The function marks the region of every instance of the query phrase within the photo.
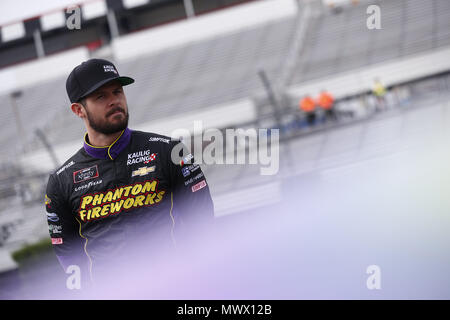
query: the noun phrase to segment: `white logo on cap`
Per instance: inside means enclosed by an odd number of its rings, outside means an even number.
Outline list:
[[[104,67],[104,72],[113,72],[113,73],[117,74],[117,72],[112,65],[106,65],[102,66]]]

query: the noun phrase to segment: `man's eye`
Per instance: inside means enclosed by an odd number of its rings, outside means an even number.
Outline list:
[[[103,98],[104,96],[103,95],[99,95],[98,97],[97,95],[97,100]]]
[[[117,94],[122,93],[122,90],[119,89],[114,92],[115,93]]]

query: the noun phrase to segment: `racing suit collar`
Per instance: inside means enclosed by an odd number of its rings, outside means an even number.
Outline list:
[[[109,159],[114,160],[120,153],[129,143],[131,138],[131,130],[127,127],[121,134],[111,145],[103,147],[97,147],[93,146],[88,143],[88,134],[86,133],[84,137],[84,150],[91,156],[95,158],[102,159]]]

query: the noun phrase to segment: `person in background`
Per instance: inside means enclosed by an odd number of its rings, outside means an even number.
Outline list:
[[[299,105],[301,112],[302,110],[305,114],[308,125],[313,125],[315,122],[316,115],[315,113],[316,103],[312,97],[308,94],[306,94],[301,100]]]
[[[325,114],[325,120],[337,120],[337,117],[334,108],[334,97],[328,92],[324,89],[323,89],[319,95],[317,101],[319,106],[324,110]]]
[[[384,85],[382,83],[379,78],[375,78],[374,80],[374,84],[372,92],[376,98],[376,111],[382,111],[386,109],[387,108],[386,99],[386,89]]]

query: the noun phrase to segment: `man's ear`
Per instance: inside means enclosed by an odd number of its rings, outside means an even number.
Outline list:
[[[85,111],[83,105],[79,103],[72,103],[71,105],[71,109],[74,114],[81,118],[84,118],[85,116]]]

